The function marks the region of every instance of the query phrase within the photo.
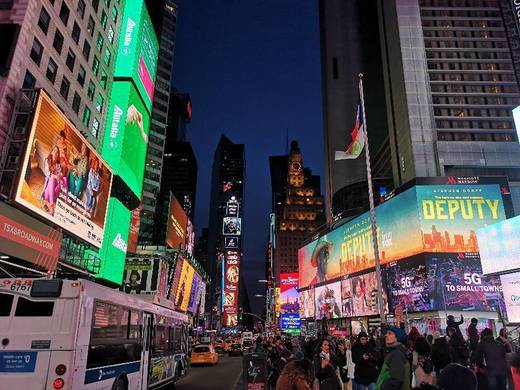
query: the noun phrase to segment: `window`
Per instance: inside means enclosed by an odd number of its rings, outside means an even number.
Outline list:
[[[25,88],[30,89],[35,87],[36,81],[36,80],[33,74],[27,70],[24,77],[24,80],[22,86],[22,88]]]
[[[80,68],[79,68],[77,80],[79,84],[83,87],[85,82],[86,76],[86,72],[84,68],[80,64]]]
[[[98,75],[99,67],[99,61],[97,57],[95,55],[94,57],[92,67],[92,71],[96,77]]]
[[[102,68],[101,77],[100,83],[103,89],[106,89],[108,79],[108,75],[106,71],[103,69]]]
[[[63,25],[67,25],[69,16],[70,15],[70,11],[67,5],[63,2],[61,7],[60,10],[59,16],[62,21],[65,24]]]
[[[15,317],[49,317],[53,315],[54,302],[44,301],[32,301],[22,297],[19,297],[18,300],[15,313]]]
[[[110,43],[112,44],[114,39],[114,31],[112,27],[113,26],[109,26],[109,28],[107,34],[108,38]]]
[[[103,36],[102,36],[101,32],[99,32],[97,38],[96,49],[97,47],[98,52],[101,52],[103,46],[104,40]]]
[[[90,44],[85,39],[82,52],[84,57],[87,62],[89,61],[90,52],[91,48]]]
[[[112,14],[112,19],[114,23],[117,23],[118,11],[115,5],[112,7],[111,16]]]
[[[75,55],[72,51],[73,50],[69,49],[66,60],[66,65],[71,72],[73,72],[74,68],[75,60],[76,56]]]
[[[98,95],[96,103],[96,110],[100,113],[102,113],[104,104],[104,99],[103,97],[99,92]]]
[[[35,38],[34,39],[30,54],[30,58],[38,65],[40,65],[42,53],[43,53],[43,47],[41,43]]]
[[[122,311],[120,307],[112,304],[96,301],[95,304],[93,319],[91,336],[92,340],[101,339],[120,339],[125,336],[122,325]]]
[[[87,95],[90,101],[93,101],[94,96],[95,92],[95,84],[90,79],[88,87]]]
[[[77,114],[79,113],[80,103],[81,105],[81,100],[80,96],[76,91],[74,94],[73,100],[72,107],[75,113]]]
[[[105,31],[106,28],[107,22],[108,19],[106,14],[105,11],[102,11],[101,19],[101,23],[102,27]]]
[[[57,72],[58,67],[55,61],[51,58],[49,58],[49,61],[48,66],[46,71],[46,75],[47,79],[53,83],[55,82],[55,80]]]
[[[128,338],[131,339],[139,339],[141,336],[142,318],[142,314],[139,312],[130,311],[130,318],[129,329]]]
[[[53,46],[60,55],[63,47],[64,38],[60,31],[57,28],[54,36],[53,45]]]
[[[85,106],[83,114],[82,123],[87,127],[88,127],[90,122],[91,112],[89,108]]]
[[[81,31],[81,30],[79,26],[75,21],[73,26],[72,33],[72,37],[75,43],[78,44],[79,42]]]
[[[83,19],[85,12],[85,5],[86,7],[84,0],[79,0],[78,3],[77,9],[77,13],[80,15],[81,19]]]
[[[60,93],[65,100],[69,99],[68,98],[69,91],[70,87],[70,83],[68,79],[64,76],[63,77],[62,82],[60,88]]]
[[[91,128],[91,132],[94,137],[97,138],[99,129],[99,121],[95,118],[94,117],[93,122]]]
[[[92,6],[96,13],[97,13],[99,4],[99,0],[92,0]]]
[[[104,62],[108,67],[110,64],[111,57],[111,53],[110,51],[107,46],[107,48],[105,48],[104,58]]]
[[[95,27],[95,23],[92,17],[93,16],[89,16],[89,18],[87,26],[87,30],[91,36],[93,36]]]
[[[38,23],[38,25],[42,31],[46,34],[47,34],[49,26],[50,20],[50,16],[49,14],[44,7],[42,7],[39,18]]]
[[[10,314],[12,305],[14,298],[14,296],[10,294],[0,293],[0,317],[8,317]]]

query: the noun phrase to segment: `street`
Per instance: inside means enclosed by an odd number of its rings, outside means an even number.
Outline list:
[[[229,357],[226,355],[220,355],[218,365],[214,366],[202,366],[190,367],[189,373],[174,386],[176,390],[235,390],[239,390],[240,378],[242,371],[242,357]]]

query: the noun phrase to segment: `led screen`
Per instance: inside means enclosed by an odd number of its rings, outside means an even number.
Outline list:
[[[299,296],[297,289],[298,285],[298,273],[280,273],[280,310],[281,314],[288,313],[299,313],[299,304],[298,300]]]
[[[518,272],[500,276],[501,284],[503,289],[503,293],[504,297],[506,310],[509,323],[520,324],[520,272]]]
[[[238,236],[241,235],[241,218],[233,217],[224,217],[223,220],[223,234],[226,235],[234,235]]]
[[[65,230],[97,247],[101,247],[104,235],[108,199],[111,191],[112,173],[107,165],[88,142],[62,113],[45,92],[41,90],[37,103],[31,130],[27,142],[28,146],[20,170],[20,177],[15,196],[16,202]]]
[[[168,219],[166,237],[166,243],[170,248],[177,249],[181,247],[185,247],[186,243],[186,233],[188,222],[188,218],[182,207],[178,201],[172,193],[170,193],[169,217]]]
[[[477,234],[483,273],[488,274],[506,272],[520,269],[520,215],[513,218],[490,225],[477,230]]]
[[[190,295],[189,300],[188,308],[187,310],[192,313],[195,313],[197,308],[198,302],[199,297],[200,299],[199,293],[201,286],[202,282],[202,278],[200,276],[197,272],[195,272],[193,278],[192,286]]]
[[[104,134],[102,156],[112,169],[114,174],[118,174],[139,199],[141,198],[145,163],[150,123],[150,116],[146,110],[134,86],[129,82],[113,82],[110,101],[107,114],[107,127]]]
[[[352,303],[352,315],[356,317],[362,316],[375,315],[379,315],[377,282],[376,280],[376,272],[371,272],[360,275],[349,278],[350,280]],[[388,301],[385,290],[383,288],[383,297],[385,312],[388,312]]]
[[[177,290],[175,297],[175,305],[179,311],[187,311],[188,306],[191,292],[192,284],[195,272],[193,267],[188,261],[184,260],[182,263],[182,267],[180,273]]]
[[[338,318],[342,317],[341,306],[341,286],[340,281],[317,287],[315,287],[315,307],[316,319],[322,319],[323,317],[330,319]]]
[[[299,302],[300,316],[302,318],[314,318],[315,314],[315,303],[314,288],[309,288],[309,289],[299,292],[299,296],[300,304]]]
[[[382,264],[401,259],[425,252],[472,252],[479,251],[475,231],[480,227],[505,219],[505,213],[499,184],[489,184],[482,185],[440,185],[416,186],[390,199],[376,208],[376,215],[380,256]],[[298,250],[300,288],[337,278],[344,275],[358,272],[374,266],[374,258],[369,213],[365,213]]]
[[[301,320],[298,313],[283,313],[280,317],[280,327],[282,331],[286,333],[297,334],[300,332],[301,324]]]

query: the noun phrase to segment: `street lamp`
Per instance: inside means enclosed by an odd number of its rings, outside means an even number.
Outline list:
[[[260,298],[266,298],[266,296],[261,294],[255,294],[255,297]]]

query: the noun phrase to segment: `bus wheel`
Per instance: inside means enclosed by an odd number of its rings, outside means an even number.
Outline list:
[[[124,379],[122,378],[118,378],[114,383],[112,387],[112,390],[127,390],[127,385]]]

